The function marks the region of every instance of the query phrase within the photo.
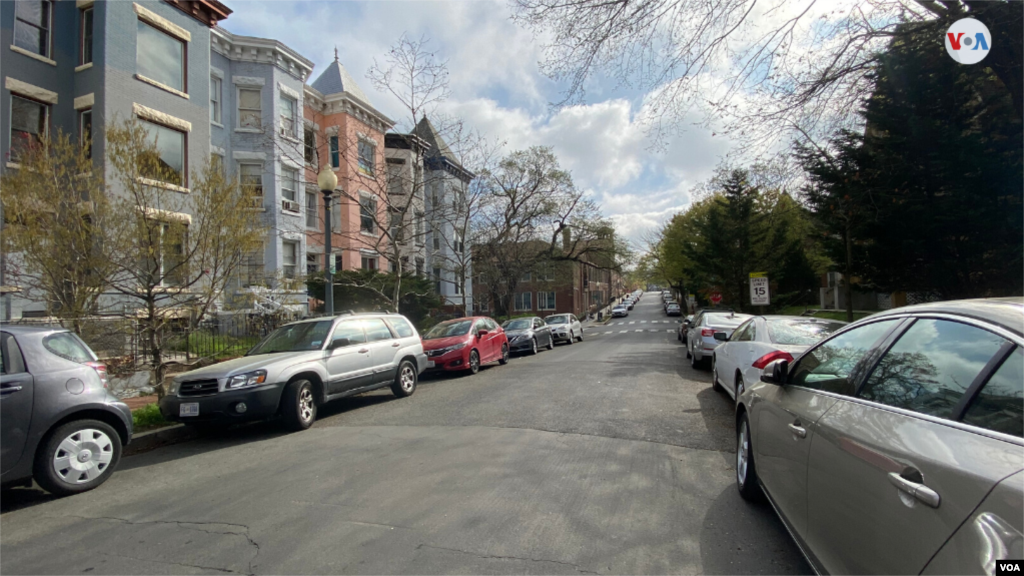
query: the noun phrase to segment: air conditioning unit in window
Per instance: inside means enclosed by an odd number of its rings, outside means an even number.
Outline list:
[[[283,210],[297,213],[300,212],[301,208],[299,203],[295,201],[289,200],[282,200],[282,206]]]
[[[263,195],[253,195],[248,198],[249,206],[256,209],[264,209],[263,200]]]

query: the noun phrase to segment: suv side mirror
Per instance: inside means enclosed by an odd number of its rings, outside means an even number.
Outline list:
[[[728,340],[728,336],[723,332],[716,332],[713,334],[713,338],[718,341],[722,341],[723,342]]]
[[[761,381],[764,382],[779,385],[785,384],[788,377],[789,360],[780,359],[773,361],[766,365],[762,372]]]
[[[346,338],[335,338],[329,347],[332,350],[338,348],[345,347],[350,345],[350,340]]]

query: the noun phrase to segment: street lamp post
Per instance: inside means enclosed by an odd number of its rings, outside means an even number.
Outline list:
[[[326,273],[325,292],[325,311],[327,316],[334,316],[333,282],[332,255],[331,201],[338,182],[338,178],[329,166],[324,166],[318,175],[317,180],[318,185],[323,195],[325,210],[325,269]]]

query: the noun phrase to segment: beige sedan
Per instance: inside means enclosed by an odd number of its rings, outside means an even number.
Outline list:
[[[737,485],[744,498],[755,499],[766,495],[815,569],[821,573],[868,574],[994,574],[997,559],[1024,558],[1024,474],[1024,300],[1019,298],[935,303],[892,310],[861,320],[790,361],[778,360],[765,366],[760,382],[751,383],[740,397],[737,409]]]

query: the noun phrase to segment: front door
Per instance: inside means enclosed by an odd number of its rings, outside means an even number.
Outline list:
[[[359,320],[353,319],[339,322],[332,335],[332,343],[325,352],[326,360],[326,367],[330,381],[327,386],[327,394],[332,395],[351,390],[366,385],[371,379],[372,369],[369,351],[363,329]]]
[[[23,452],[32,417],[34,386],[33,377],[28,371],[19,347],[13,335],[5,332],[0,334],[0,474],[5,473],[18,464]]]
[[[808,476],[808,542],[828,573],[918,573],[997,483],[1024,467],[1024,454],[1017,445],[949,424],[956,419],[967,389],[990,372],[1011,382],[1018,392],[1016,414],[1020,415],[1021,354],[1006,355],[1013,346],[1002,337],[976,326],[949,320],[921,318],[908,328],[882,357],[855,397],[841,400],[820,420],[818,437],[811,447]]]
[[[762,386],[762,395],[766,400],[754,405],[755,433],[753,445],[758,474],[776,505],[800,537],[805,537],[807,525],[807,463],[817,421],[837,401],[836,397],[818,393],[822,391],[842,393],[853,385],[855,368],[873,347],[899,321],[889,320],[865,325],[823,342],[803,356],[794,364],[785,386]]]

